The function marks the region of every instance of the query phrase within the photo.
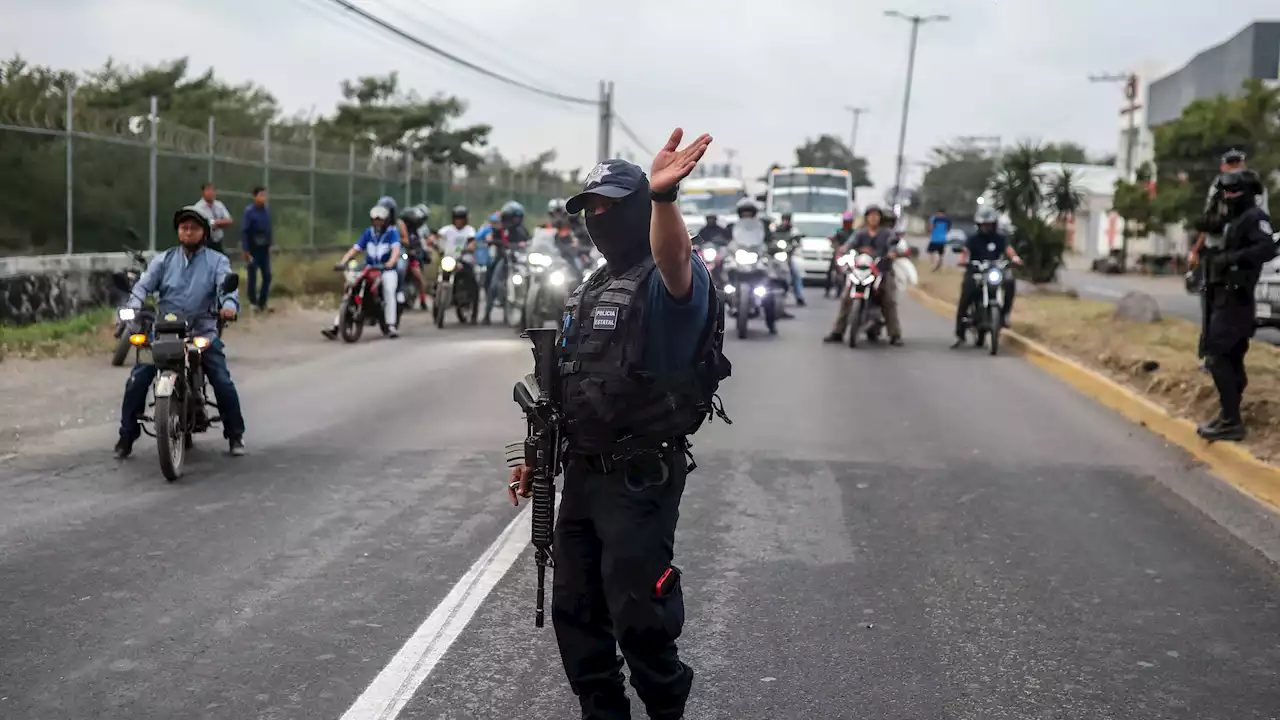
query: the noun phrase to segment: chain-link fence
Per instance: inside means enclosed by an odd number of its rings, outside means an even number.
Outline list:
[[[117,252],[126,246],[164,247],[172,243],[171,216],[177,208],[198,202],[202,185],[211,181],[235,220],[225,239],[229,249],[238,245],[240,217],[256,186],[267,187],[277,245],[289,247],[328,247],[346,244],[367,224],[366,212],[383,194],[393,196],[402,207],[421,202],[433,206],[433,227],[445,206],[462,203],[470,207],[475,225],[506,201],[516,199],[535,217],[550,198],[566,194],[572,189],[546,174],[504,169],[480,173],[413,161],[400,153],[319,146],[309,129],[267,127],[255,138],[222,136],[213,117],[205,128],[184,127],[165,121],[152,98],[151,112],[142,116],[78,108],[73,91],[67,94],[65,110],[48,105],[0,108],[0,256]]]

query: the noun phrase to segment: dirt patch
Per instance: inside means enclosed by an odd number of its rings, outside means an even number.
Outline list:
[[[1196,354],[1199,326],[1184,319],[1167,317],[1156,323],[1136,323],[1114,318],[1114,304],[1077,298],[1062,292],[1023,292],[1021,286],[1013,309],[1012,326],[1015,331],[1132,388],[1173,413],[1197,422],[1206,420],[1218,412],[1217,393],[1209,376],[1200,369]],[[1249,382],[1242,409],[1251,434],[1244,445],[1260,458],[1270,462],[1280,460],[1280,354],[1280,349],[1266,342],[1254,342],[1246,360]],[[954,303],[959,299],[960,270],[948,269],[935,273],[921,266],[919,288],[936,297]]]

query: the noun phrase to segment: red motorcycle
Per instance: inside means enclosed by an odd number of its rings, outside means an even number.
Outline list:
[[[346,284],[339,310],[339,331],[343,340],[348,343],[358,342],[366,325],[378,324],[384,336],[388,334],[390,329],[385,321],[384,299],[381,294],[382,288],[381,277],[382,271],[395,272],[375,267],[360,267],[358,261],[353,259],[342,271],[346,273]]]

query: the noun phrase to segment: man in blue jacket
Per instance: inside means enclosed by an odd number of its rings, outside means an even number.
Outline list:
[[[270,257],[273,240],[271,219],[265,188],[258,186],[253,189],[253,201],[244,211],[242,227],[242,246],[244,257],[248,270],[248,290],[250,303],[261,311],[265,311],[272,277]],[[259,270],[263,276],[259,294],[258,277]]]

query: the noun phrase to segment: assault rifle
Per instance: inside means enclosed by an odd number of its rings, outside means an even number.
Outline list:
[[[532,493],[532,543],[536,550],[537,586],[535,627],[544,627],[545,574],[547,566],[553,566],[552,551],[556,491],[554,479],[560,470],[562,423],[558,360],[556,350],[557,329],[527,329],[522,336],[532,340],[535,370],[514,386],[513,397],[525,414],[527,422],[527,436],[522,446],[522,462],[530,468],[530,481]],[[509,449],[508,460],[511,464],[516,459]]]

